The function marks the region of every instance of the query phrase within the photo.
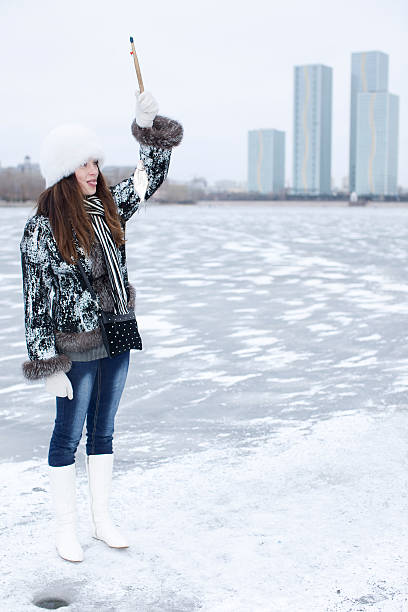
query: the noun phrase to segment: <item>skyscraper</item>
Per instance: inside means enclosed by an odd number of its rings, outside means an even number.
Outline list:
[[[295,94],[294,107],[293,192],[300,195],[327,195],[331,193],[331,143],[332,121],[332,68],[320,64],[316,65],[294,66],[294,90]]]
[[[388,92],[388,56],[384,53],[377,51],[352,53],[351,96],[350,121],[350,191],[356,191],[358,195],[395,195],[397,191],[398,136],[398,111],[399,102],[398,97]]]
[[[397,96],[387,92],[358,93],[357,114],[356,147],[356,175],[355,190],[358,195],[397,195],[398,140],[398,126],[399,100]]]
[[[261,130],[252,130],[248,132],[248,191],[256,192],[265,194],[270,193],[279,194],[284,190],[285,174],[285,132],[273,129],[263,129]]]
[[[357,110],[358,94],[362,92],[384,92],[388,91],[388,55],[382,52],[376,51],[369,52],[352,53],[351,64],[351,89],[350,112],[350,136],[349,159],[349,187],[351,192],[356,191],[356,158],[357,136]]]

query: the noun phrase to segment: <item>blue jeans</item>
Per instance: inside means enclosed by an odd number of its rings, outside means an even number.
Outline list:
[[[75,454],[82,435],[85,419],[87,423],[87,436],[86,451],[88,455],[95,454],[111,454],[114,428],[114,420],[125,384],[128,370],[130,351],[126,351],[114,358],[104,358],[86,362],[73,361],[71,370],[67,374],[73,388],[73,399],[57,397],[55,424],[49,447],[48,462],[50,466],[63,466],[73,464],[75,460]]]

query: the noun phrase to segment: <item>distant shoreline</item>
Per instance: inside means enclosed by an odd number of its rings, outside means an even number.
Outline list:
[[[295,208],[299,207],[324,208],[400,208],[408,208],[408,202],[400,202],[394,201],[390,202],[370,201],[364,206],[356,206],[350,207],[348,201],[338,200],[323,201],[311,200],[273,200],[269,201],[265,200],[228,200],[224,201],[218,200],[204,200],[194,203],[180,203],[148,202],[147,206],[176,206],[180,207],[184,206],[213,207],[241,206],[252,207],[274,207]],[[35,209],[36,205],[35,201],[23,202],[9,202],[0,200],[0,207],[9,208],[30,208]]]
[[[273,207],[296,208],[301,207],[324,208],[356,208],[360,209],[369,208],[408,208],[408,202],[391,202],[369,201],[365,206],[350,206],[348,201],[338,200],[321,201],[315,200],[276,200],[268,201],[264,200],[234,201],[200,201],[192,206],[205,206],[209,207],[214,206],[250,206]]]
[[[26,202],[12,202],[4,201],[0,200],[0,207],[11,208],[17,208],[15,207],[21,208],[19,207],[33,208],[36,206],[36,202],[30,202],[32,201]]]

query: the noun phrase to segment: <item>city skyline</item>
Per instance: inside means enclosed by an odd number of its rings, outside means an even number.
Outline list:
[[[332,121],[332,96],[333,68],[320,64],[294,66],[294,104],[293,165],[292,182],[285,178],[286,156],[285,131],[272,128],[264,128],[248,131],[247,158],[247,190],[262,193],[279,193],[288,187],[296,195],[328,195],[335,187],[331,171]],[[398,191],[397,175],[398,171],[398,128],[399,96],[387,92],[388,83],[389,56],[381,51],[351,52],[350,128],[349,143],[349,174],[342,178],[342,184],[347,178],[350,192],[357,190],[358,194],[396,195]],[[376,105],[388,109],[379,113],[377,109],[380,141],[387,150],[387,154],[381,154],[382,165],[391,166],[391,174],[389,179],[370,178],[365,181],[360,180],[358,189],[356,184],[357,118],[358,112],[366,116],[368,112],[361,110],[368,106],[357,99],[364,92],[374,92],[380,102]],[[390,138],[384,136],[384,129],[390,125],[395,152],[389,144]],[[321,121],[316,121],[317,110],[322,114],[324,125],[320,125]],[[370,109],[375,103],[375,97],[369,95]],[[233,184],[243,182],[220,179]],[[361,145],[360,149],[367,149],[367,145]],[[323,160],[323,177],[320,171]],[[388,94],[381,98],[378,93]],[[268,168],[273,170],[268,175]],[[367,173],[372,176],[372,170]],[[26,153],[25,159],[30,158]]]
[[[389,90],[400,95],[400,134],[399,183],[408,187],[408,85],[406,78],[408,60],[402,50],[406,44],[407,4],[401,0],[394,0],[392,10],[381,0],[373,5],[366,0],[346,1],[337,7],[320,0],[311,0],[306,5],[300,0],[289,0],[278,5],[259,0],[249,6],[238,0],[233,9],[227,0],[198,0],[194,5],[184,0],[167,3],[161,0],[145,5],[124,0],[119,7],[103,0],[82,3],[78,0],[55,2],[43,0],[33,3],[23,0],[4,0],[0,5],[0,49],[2,58],[2,108],[4,120],[0,127],[0,159],[2,166],[16,166],[28,153],[33,161],[38,161],[41,142],[48,130],[68,120],[83,123],[96,131],[105,145],[107,165],[133,165],[138,151],[130,132],[130,124],[134,116],[135,71],[129,52],[129,34],[134,36],[146,88],[157,98],[161,113],[182,121],[185,131],[184,144],[173,152],[170,177],[176,180],[189,180],[196,176],[205,176],[212,183],[222,179],[241,181],[247,177],[246,137],[249,130],[270,127],[285,131],[287,140],[286,181],[292,182],[293,98],[293,65],[322,63],[334,68],[332,177],[339,186],[348,173],[349,153],[350,54],[361,50],[381,49],[392,57],[389,74]]]
[[[389,196],[398,194],[399,96],[388,92],[389,56],[381,51],[364,51],[351,54],[351,76],[349,162],[349,174],[343,182],[348,182],[349,193],[356,191],[360,195]],[[295,66],[293,96],[294,100],[293,159],[293,182],[286,183],[294,195],[320,195],[330,194],[334,187],[331,174],[332,132],[332,90],[333,68],[320,64]],[[272,186],[274,170],[269,160],[270,176],[262,156],[265,155],[262,135],[276,131],[264,129],[248,131],[248,191],[268,192],[264,185],[269,185],[269,193],[276,193]]]

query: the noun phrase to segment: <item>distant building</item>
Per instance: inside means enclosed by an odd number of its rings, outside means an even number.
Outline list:
[[[248,131],[248,191],[266,194],[271,193],[279,194],[284,191],[285,173],[285,132],[274,129],[262,129]]]
[[[219,180],[214,183],[210,191],[221,192],[235,193],[239,193],[247,191],[247,186],[245,182],[231,180],[227,179],[222,179],[224,180]]]
[[[356,153],[356,175],[355,190],[358,195],[369,195],[390,196],[397,195],[398,191],[397,178],[398,156],[398,131],[399,99],[396,95],[386,92],[371,92],[369,93],[359,93],[357,108]]]
[[[388,92],[388,73],[389,59],[387,54],[377,51],[371,51],[365,52],[352,53],[351,62],[351,87],[350,110],[350,133],[349,156],[349,188],[350,192],[356,191],[356,174],[357,152],[357,113],[358,97],[359,93],[376,92]]]
[[[205,177],[197,176],[199,177],[194,177],[190,182],[191,187],[196,190],[203,191],[201,192],[206,192],[208,188],[208,183]]]
[[[32,201],[36,200],[45,187],[45,182],[40,172],[39,164],[32,163],[30,157],[26,155],[23,162],[15,167],[0,167],[0,199],[7,201]]]
[[[128,178],[134,174],[135,170],[135,166],[103,166],[102,171],[103,175],[108,184],[112,186]]]
[[[345,193],[348,193],[349,191],[349,178],[348,176],[344,176],[341,181],[341,191]]]
[[[25,155],[23,163],[17,165],[17,170],[22,171],[20,172],[39,173],[40,169],[39,164],[33,164],[29,155]]]
[[[332,129],[332,68],[319,64],[314,65],[294,66],[294,124],[293,193],[301,195],[327,195],[331,193],[331,151]]]

